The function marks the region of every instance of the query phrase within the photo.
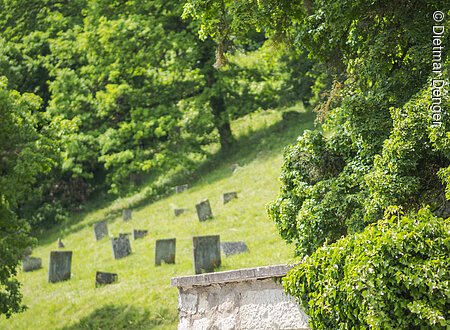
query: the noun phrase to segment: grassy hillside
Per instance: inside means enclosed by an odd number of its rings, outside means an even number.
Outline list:
[[[19,278],[23,285],[24,302],[30,309],[7,320],[0,316],[0,329],[177,329],[177,289],[170,286],[170,277],[193,274],[192,249],[192,235],[220,234],[222,241],[245,241],[251,252],[229,257],[222,256],[221,270],[226,270],[290,262],[293,256],[293,247],[287,246],[279,237],[273,224],[266,215],[265,204],[275,198],[279,185],[277,180],[282,162],[282,148],[292,142],[306,128],[312,128],[312,114],[300,113],[295,120],[283,121],[279,112],[265,111],[233,122],[233,130],[238,139],[238,147],[225,158],[218,158],[204,175],[192,183],[189,190],[143,206],[133,210],[133,219],[125,224],[119,215],[108,220],[109,233],[115,236],[122,232],[129,232],[133,229],[149,229],[149,235],[143,239],[132,241],[132,255],[120,260],[113,260],[111,244],[107,238],[95,243],[92,224],[105,218],[111,206],[97,209],[75,217],[70,223],[47,234],[35,249],[33,255],[43,259],[43,269],[29,273],[19,273]],[[56,237],[61,237],[67,249],[73,251],[72,277],[69,281],[53,284],[47,282],[49,252],[56,249]],[[177,238],[176,265],[154,266],[154,248],[156,238]],[[214,216],[213,220],[199,223],[195,211],[195,204],[205,198],[209,198]],[[119,273],[119,280],[117,284],[94,288],[96,270]],[[222,193],[237,190],[239,198],[223,206]],[[188,212],[178,217],[173,216],[172,207],[189,208]],[[232,163],[238,163],[240,167],[234,174],[229,167]],[[127,203],[123,200],[116,203]]]

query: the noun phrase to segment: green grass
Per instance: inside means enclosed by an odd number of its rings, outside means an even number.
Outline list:
[[[279,186],[278,179],[282,162],[282,148],[295,140],[305,128],[311,128],[313,119],[311,113],[302,113],[299,122],[284,123],[281,119],[281,113],[274,111],[266,111],[235,121],[232,128],[238,142],[236,148],[226,156],[218,156],[209,163],[204,175],[187,179],[192,186],[189,190],[133,209],[133,219],[125,224],[119,215],[110,216],[108,222],[109,233],[116,236],[121,232],[129,232],[133,229],[149,229],[149,235],[143,239],[132,241],[132,255],[120,260],[113,260],[110,242],[107,238],[95,243],[92,224],[107,217],[111,210],[112,205],[74,216],[65,226],[53,230],[41,239],[32,255],[43,258],[43,269],[29,273],[19,272],[18,278],[23,284],[24,303],[28,306],[28,310],[9,319],[0,316],[0,329],[177,329],[177,289],[170,286],[170,279],[174,276],[193,275],[192,250],[192,235],[220,234],[222,241],[245,241],[251,252],[229,257],[222,256],[222,265],[219,270],[227,270],[290,262],[293,257],[293,247],[285,244],[278,235],[273,223],[267,218],[265,205],[276,197]],[[56,237],[61,237],[67,249],[73,251],[72,277],[69,281],[53,284],[47,282],[49,252],[56,249]],[[177,238],[176,264],[156,267],[154,263],[154,247],[156,238]],[[209,198],[214,216],[212,220],[200,223],[195,212],[195,204],[205,198]],[[96,270],[119,273],[119,283],[98,288],[94,286]],[[223,206],[222,193],[237,190],[239,198]],[[173,216],[172,207],[189,208],[188,212],[178,217]],[[228,167],[236,162],[242,167],[233,174]],[[115,203],[127,203],[126,199]]]

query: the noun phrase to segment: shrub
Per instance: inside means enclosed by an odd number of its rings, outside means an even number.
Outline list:
[[[393,217],[368,226],[363,232],[348,236],[331,245],[323,246],[288,273],[283,282],[287,292],[298,299],[303,305],[310,317],[310,324],[315,329],[449,329],[450,322],[450,223],[433,215],[429,209],[422,209],[412,217]]]

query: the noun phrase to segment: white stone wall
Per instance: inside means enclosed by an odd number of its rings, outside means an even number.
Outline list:
[[[249,329],[267,330],[284,329],[308,329],[308,318],[292,297],[285,295],[281,284],[274,278],[265,278],[212,284],[208,285],[187,287],[179,287],[179,330],[226,330]]]

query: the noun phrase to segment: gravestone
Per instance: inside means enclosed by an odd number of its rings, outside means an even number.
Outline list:
[[[93,225],[95,238],[97,242],[98,241],[100,240],[104,237],[109,235],[106,221],[101,221],[99,222],[98,222]]]
[[[177,216],[178,216],[186,212],[188,210],[184,208],[175,208],[174,211],[174,215]]]
[[[22,255],[24,258],[30,256],[32,253],[32,248],[33,247],[29,246],[25,248]]]
[[[197,214],[198,214],[199,221],[204,221],[213,217],[210,205],[209,200],[206,199],[196,205]]]
[[[132,219],[132,210],[130,209],[123,209],[122,214],[123,221],[128,221]]]
[[[221,250],[225,255],[226,256],[243,253],[244,252],[248,252],[249,250],[245,242],[239,241],[241,242],[223,242],[220,244],[221,248]]]
[[[163,261],[167,264],[174,264],[175,262],[176,244],[176,240],[177,239],[174,238],[170,239],[162,239],[156,240],[155,251],[155,264],[156,266],[160,266],[162,261]]]
[[[129,238],[130,235],[131,237],[132,233],[128,232],[129,233],[119,233],[118,236],[120,238]]]
[[[111,238],[112,247],[113,251],[113,255],[114,259],[118,259],[123,258],[131,254],[131,247],[129,238],[126,235],[125,237]]]
[[[195,274],[199,274],[203,273],[214,272],[214,268],[221,266],[220,239],[220,235],[212,235],[210,236],[197,236],[193,237],[193,246],[194,262]]]
[[[232,200],[233,199],[237,198],[237,192],[227,192],[229,193],[224,193],[223,196],[223,203],[226,204]]]
[[[189,188],[188,184],[183,184],[185,185],[176,186],[175,189],[176,193],[180,193],[185,191]]]
[[[95,286],[97,287],[101,285],[111,284],[117,282],[118,278],[118,274],[116,273],[112,273],[96,271],[96,279]]]
[[[42,259],[40,258],[25,256],[22,260],[22,268],[23,272],[28,272],[36,270],[42,268]]]
[[[72,251],[50,251],[50,258],[48,276],[48,282],[54,283],[62,281],[69,280],[71,276]]]
[[[148,234],[148,230],[136,230],[134,229],[132,234],[133,240],[134,240],[145,237]]]
[[[235,163],[230,165],[230,169],[233,173],[234,172],[239,169],[240,165],[239,167],[239,164]]]

